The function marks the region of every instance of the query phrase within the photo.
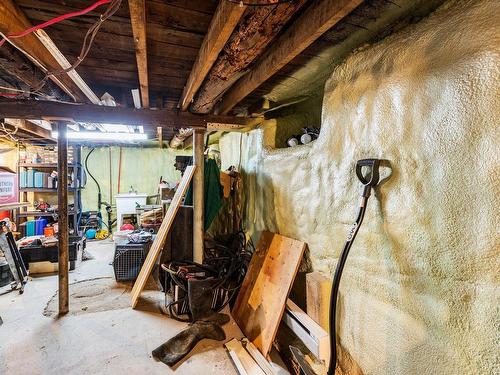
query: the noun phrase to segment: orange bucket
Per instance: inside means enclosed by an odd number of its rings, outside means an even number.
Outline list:
[[[53,226],[46,226],[44,229],[44,236],[47,237],[54,236],[54,230]]]

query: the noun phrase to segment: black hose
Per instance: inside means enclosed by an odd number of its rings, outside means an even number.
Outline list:
[[[327,375],[334,375],[337,361],[336,342],[336,338],[337,334],[336,329],[336,321],[337,299],[341,277],[350,249],[355,238],[362,223],[366,209],[366,205],[368,200],[369,193],[368,191],[368,196],[363,196],[356,220],[350,232],[349,232],[347,240],[341,253],[336,269],[332,285],[330,300],[330,311],[329,315],[330,335],[330,340],[331,356]]]
[[[98,190],[98,207],[97,211],[100,212],[101,206],[101,200],[102,202],[101,195],[101,189],[99,184],[95,177],[93,176],[88,167],[88,159],[95,149],[96,148],[92,148],[85,158],[85,168],[87,172],[88,175],[93,179],[97,186]]]

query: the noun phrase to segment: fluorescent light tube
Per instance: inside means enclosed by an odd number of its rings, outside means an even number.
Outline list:
[[[147,140],[147,134],[133,133],[128,133],[94,132],[67,132],[67,139],[78,140],[84,140],[107,141],[132,141]],[[56,132],[52,132],[52,137],[57,138],[59,134]]]

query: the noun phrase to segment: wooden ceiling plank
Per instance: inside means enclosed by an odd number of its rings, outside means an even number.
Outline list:
[[[180,106],[183,111],[187,110],[194,96],[203,82],[222,49],[230,37],[233,31],[247,7],[243,6],[226,1],[220,1],[203,42],[186,84],[185,89],[180,101]]]
[[[36,64],[46,70],[60,70],[61,66],[39,39],[32,33],[20,38],[12,40],[12,43],[25,53]],[[2,0],[0,3],[0,32],[4,35],[8,35],[12,33],[21,32],[33,26],[21,10],[16,6],[12,0]],[[87,101],[86,96],[69,76],[65,75],[51,78],[54,82],[72,97],[80,101]]]
[[[310,45],[323,34],[360,4],[363,0],[316,0],[309,5],[298,19],[280,36],[277,39],[260,58],[252,70],[232,86],[224,96],[216,112],[226,114],[237,104],[260,85],[267,80]]]
[[[141,125],[145,127],[157,127],[172,128],[176,129],[184,127],[203,129],[213,124],[237,125],[242,128],[255,123],[255,119],[240,117],[228,116],[200,115],[164,109],[140,109],[121,107],[112,107],[89,104],[64,103],[52,101],[30,100],[0,99],[0,118],[31,119],[46,119],[63,118],[72,119],[77,122],[105,123],[131,125]]]
[[[130,17],[135,45],[135,49],[141,97],[142,107],[149,108],[149,94],[148,73],[147,50],[146,21],[146,13],[145,0],[129,0]]]

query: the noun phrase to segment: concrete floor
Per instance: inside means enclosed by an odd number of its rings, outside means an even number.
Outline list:
[[[156,361],[151,357],[151,351],[176,334],[186,326],[161,314],[158,309],[144,310],[133,310],[128,307],[115,310],[96,312],[84,312],[77,315],[70,314],[58,319],[44,317],[43,311],[47,303],[57,290],[57,274],[36,276],[26,285],[25,292],[21,295],[16,291],[0,296],[0,315],[4,321],[0,328],[0,375],[112,374],[170,374],[174,371],[164,364]],[[210,340],[203,340],[180,365],[175,368],[175,374],[237,374],[221,342]],[[112,260],[114,245],[111,241],[104,241],[88,243],[88,250],[96,259],[79,263],[74,271],[70,271],[70,283],[98,277],[113,277],[113,269],[108,263]],[[241,337],[241,333],[233,321],[224,326],[228,340],[234,337]],[[163,295],[159,292],[152,292],[156,300],[161,303]]]

